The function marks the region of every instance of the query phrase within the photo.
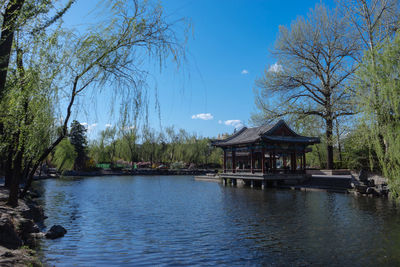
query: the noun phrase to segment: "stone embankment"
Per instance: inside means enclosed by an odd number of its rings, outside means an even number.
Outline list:
[[[311,175],[304,181],[299,186],[306,191],[313,189],[318,190],[322,190],[330,192],[346,193],[352,189],[351,182],[351,176],[344,174],[338,174],[334,175],[330,174],[325,175]]]
[[[353,193],[357,195],[367,196],[386,197],[390,194],[386,179],[381,176],[364,171],[356,172],[342,169],[344,170],[307,170],[305,179],[301,180],[284,180],[274,184],[272,183],[267,183],[267,186],[296,190],[307,191],[322,191],[344,193]],[[206,175],[195,176],[195,180],[206,181],[211,181],[220,182],[221,178],[216,173],[210,173]],[[238,177],[239,182],[234,184],[238,185],[246,184]],[[258,186],[261,184],[259,181]]]
[[[3,187],[0,187],[0,266],[42,266],[36,255],[36,253],[33,249],[37,246],[38,240],[43,234],[40,231],[39,225],[41,225],[44,219],[43,209],[32,199],[35,197],[33,194],[29,196],[29,200],[25,201],[19,200],[19,204],[18,207],[13,208],[6,205],[8,194],[8,190]]]
[[[352,186],[354,190],[357,195],[382,196],[388,197],[389,193],[389,190],[386,179],[381,176],[375,174],[369,173],[363,170],[357,173],[352,171]]]
[[[51,239],[61,237],[67,232],[62,226],[56,225],[52,227],[47,233],[43,233],[39,230],[43,227],[43,222],[45,218],[42,207],[34,200],[40,196],[36,193],[29,193],[26,200],[19,200],[18,207],[13,208],[6,205],[8,194],[8,190],[3,187],[0,187],[0,266],[42,266],[42,265],[38,258],[34,249],[38,247],[40,239],[45,237]]]

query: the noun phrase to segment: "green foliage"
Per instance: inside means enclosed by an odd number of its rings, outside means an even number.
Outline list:
[[[171,164],[170,168],[175,170],[178,169],[183,169],[187,166],[184,165],[186,164],[182,162],[175,162]]]
[[[356,87],[360,102],[360,110],[369,131],[366,131],[364,140],[368,141],[369,145],[376,154],[380,168],[384,176],[389,179],[390,189],[394,196],[400,197],[400,96],[400,34],[398,33],[393,41],[387,40],[371,52],[367,52],[357,72],[357,76]]]
[[[74,148],[76,153],[76,157],[74,165],[74,169],[76,170],[80,170],[84,169],[86,165],[87,155],[87,147],[86,132],[86,128],[77,121],[75,119],[71,124],[70,134],[69,135],[69,139],[71,144]]]
[[[30,168],[31,163],[35,161],[51,142],[56,130],[54,119],[52,115],[53,101],[51,96],[47,95],[45,88],[49,82],[46,77],[32,68],[27,68],[24,72],[23,86],[19,81],[17,73],[10,73],[8,81],[6,85],[7,92],[0,103],[0,146],[1,158],[5,161],[5,156],[9,153],[13,155],[21,154],[22,158],[21,164],[15,162],[15,166],[21,165],[20,168]],[[10,160],[14,161],[15,157]]]
[[[89,147],[89,155],[98,163],[114,162],[119,159],[129,162],[136,162],[141,161],[155,163],[161,163],[176,164],[180,161],[183,165],[193,163],[199,167],[206,166],[221,166],[222,162],[222,149],[211,147],[209,138],[200,138],[194,134],[190,134],[182,129],[175,131],[173,127],[167,127],[165,133],[159,133],[149,128],[143,128],[140,138],[135,128],[128,129],[124,127],[118,133],[112,129],[106,130],[101,132],[98,140],[94,140]]]
[[[370,144],[369,140],[369,132],[370,130],[365,123],[360,123],[355,125],[353,130],[347,135],[343,142],[344,148],[344,167],[350,169],[355,170],[370,169],[368,170],[379,172],[380,170],[379,164],[375,154]]]
[[[75,148],[67,138],[60,142],[60,143],[55,150],[54,155],[52,159],[52,163],[54,163],[59,171],[70,170],[74,169],[74,164],[78,154],[75,149]]]

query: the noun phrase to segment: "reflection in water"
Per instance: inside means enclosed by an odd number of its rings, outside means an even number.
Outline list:
[[[274,265],[278,266],[289,265],[300,266],[315,265],[398,265],[400,261],[400,210],[388,200],[371,198],[357,198],[349,195],[319,192],[304,192],[269,189],[265,191],[247,188],[224,187],[216,183],[196,182],[190,176],[136,177],[99,177],[76,179],[45,180],[37,184],[43,191],[43,199],[47,216],[46,225],[61,224],[69,231],[65,237],[55,240],[44,240],[41,253],[48,264],[57,266],[138,265]]]

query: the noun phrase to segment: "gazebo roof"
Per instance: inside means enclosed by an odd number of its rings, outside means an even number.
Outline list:
[[[225,139],[221,140],[217,140],[213,142],[213,146],[223,147],[257,143],[257,142],[264,141],[275,143],[298,143],[311,145],[320,142],[319,138],[302,136],[297,134],[288,126],[284,120],[279,120],[276,124],[272,125],[262,125],[264,126],[250,128],[244,127],[240,130],[229,137]]]

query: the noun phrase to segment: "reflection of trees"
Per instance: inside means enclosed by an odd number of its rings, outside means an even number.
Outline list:
[[[394,245],[395,240],[400,240],[400,227],[398,223],[398,209],[390,208],[390,204],[386,199],[366,198],[357,198],[343,194],[320,192],[309,192],[289,191],[270,189],[266,191],[226,187],[222,188],[224,210],[226,215],[224,221],[225,225],[238,235],[238,245],[245,244],[249,249],[248,253],[262,258],[264,263],[272,261],[277,264],[332,264],[336,265],[386,263],[381,255],[386,255],[392,259],[398,258],[397,253],[400,245]],[[280,260],[283,255],[284,261]]]

